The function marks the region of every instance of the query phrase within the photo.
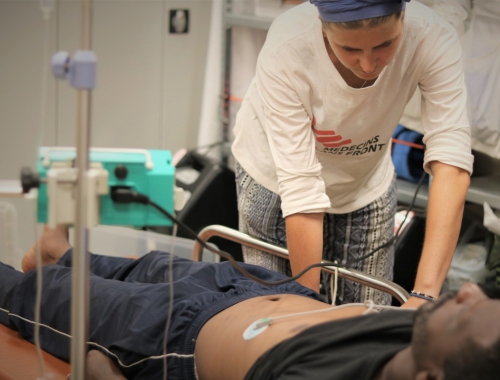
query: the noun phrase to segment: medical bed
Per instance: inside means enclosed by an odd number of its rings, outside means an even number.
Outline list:
[[[0,380],[37,380],[40,376],[40,370],[38,357],[34,345],[20,337],[19,333],[0,324]],[[45,352],[42,352],[45,368],[45,372],[53,374],[50,380],[66,380],[70,370],[70,365]]]
[[[0,324],[0,380],[36,380],[40,375],[39,363],[34,345],[21,338],[18,333]],[[288,258],[288,251],[283,248],[260,240],[230,228],[218,225],[213,225],[205,228],[199,233],[199,237],[205,241],[213,237],[219,237],[247,246],[259,249],[284,258]],[[402,304],[410,297],[403,288],[396,284],[358,271],[345,268],[338,268],[338,276],[363,284],[390,294]],[[70,372],[70,365],[43,351],[46,373],[53,373],[51,380],[65,380]],[[197,241],[193,248],[192,259],[196,261],[202,261],[203,246]],[[335,273],[336,267],[328,266],[321,269],[330,273]]]
[[[213,225],[203,228],[198,235],[203,241],[207,241],[213,237],[219,237],[250,247],[255,248],[286,259],[289,258],[288,250],[282,247],[268,243],[233,229],[219,225]],[[396,300],[402,304],[408,300],[409,296],[408,292],[400,286],[392,282],[372,276],[356,270],[345,268],[338,268],[334,266],[327,266],[322,268],[323,271],[334,274],[337,270],[338,276],[385,292],[393,296]],[[198,241],[193,248],[192,260],[197,261],[202,261],[203,247]],[[323,260],[322,263],[329,264],[334,264],[331,262]]]

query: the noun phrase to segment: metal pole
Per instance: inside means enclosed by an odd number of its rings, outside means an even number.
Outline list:
[[[73,254],[71,318],[71,380],[84,380],[86,376],[86,364],[89,310],[89,282],[90,262],[87,248],[88,244],[88,231],[86,223],[86,206],[88,194],[86,194],[86,175],[89,165],[90,124],[91,116],[91,90],[78,90],[77,133],[76,145],[77,149],[76,160],[76,165],[78,172],[76,191],[75,232],[75,241]],[[82,50],[91,51],[92,0],[82,0],[83,7],[82,14]]]

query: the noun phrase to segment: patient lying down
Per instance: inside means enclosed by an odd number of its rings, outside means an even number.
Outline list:
[[[333,307],[323,302],[321,296],[294,282],[274,287],[261,286],[244,277],[227,262],[217,264],[193,262],[173,256],[174,296],[171,321],[166,342],[166,364],[168,379],[341,379],[392,379],[396,380],[417,379],[497,379],[500,368],[500,301],[489,298],[478,285],[466,284],[457,294],[448,294],[416,311],[400,310],[366,314],[366,306]],[[171,257],[166,253],[154,251],[137,260],[91,255],[90,313],[88,379],[162,379],[164,368],[164,332],[170,304],[169,265]],[[69,360],[70,339],[61,333],[70,334],[69,319],[70,277],[72,253],[65,228],[46,229],[40,240],[43,268],[42,324],[52,328],[41,327],[41,344],[45,350],[65,360]],[[34,248],[23,259],[24,274],[0,263],[0,322],[18,331],[28,340],[33,341],[33,310],[36,278]],[[284,276],[259,267],[244,265],[250,272],[268,281],[279,281]],[[272,324],[257,330],[251,324],[266,317],[276,318]],[[315,310],[326,310],[320,313],[277,318],[281,316]]]

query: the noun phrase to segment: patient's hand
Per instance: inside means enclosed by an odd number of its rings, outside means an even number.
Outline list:
[[[410,297],[408,300],[408,301],[401,305],[401,308],[418,308],[423,305],[427,303],[429,301],[415,297]]]

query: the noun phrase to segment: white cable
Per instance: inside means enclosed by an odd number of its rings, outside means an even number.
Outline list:
[[[96,347],[104,351],[111,356],[115,358],[120,366],[124,368],[130,368],[140,364],[148,360],[156,360],[163,359],[164,355],[152,356],[145,358],[130,364],[125,364],[120,360],[118,356],[105,347],[98,344],[94,342],[86,342],[86,344]],[[21,316],[11,313],[7,310],[0,308],[0,311],[7,313],[9,317],[15,317],[28,323],[35,324],[35,322],[29,320]],[[72,339],[71,335],[64,333],[47,325],[43,324],[39,324],[40,326],[48,329],[67,338]],[[194,354],[185,354],[171,353],[166,355],[166,357],[190,358],[194,358]]]
[[[163,351],[163,369],[164,371],[163,376],[163,380],[167,380],[167,373],[168,369],[167,362],[167,353],[168,331],[170,326],[172,315],[173,306],[174,300],[173,261],[173,253],[175,245],[175,237],[177,233],[177,224],[173,223],[172,239],[171,244],[171,250],[169,258],[169,267],[168,271],[169,281],[169,297],[170,295],[168,314],[167,320],[164,332]]]
[[[331,304],[334,305],[335,305],[336,298],[337,294],[338,286],[338,267],[334,267],[334,273],[335,271],[334,277],[332,276],[330,276],[330,282],[331,300]],[[337,264],[337,261],[335,261],[335,264]]]
[[[160,128],[159,133],[160,149],[166,149],[165,144],[166,140],[167,118],[166,96],[168,87],[167,85],[168,71],[168,66],[166,63],[167,40],[168,32],[168,18],[169,13],[167,0],[162,2],[162,14],[163,16],[161,20],[161,53],[160,62],[161,66],[160,78],[161,88],[159,96],[159,100],[161,105],[159,119],[160,117]]]
[[[50,15],[53,9],[54,4],[54,0],[40,0],[40,8],[42,12],[44,21],[44,44],[42,64],[42,78],[41,97],[40,120],[39,147],[43,146],[44,142],[47,116],[46,118],[47,111],[46,107],[47,103],[47,82],[48,80],[50,59],[49,59],[50,25],[49,23],[50,19]]]
[[[363,315],[372,313],[374,311],[374,307],[375,305],[373,301],[374,300],[368,299],[370,300],[365,301],[365,306],[367,306],[367,309],[364,313],[363,311]]]
[[[364,303],[355,303],[345,304],[328,308],[318,310],[302,312],[290,314],[285,315],[276,317],[268,317],[262,318],[256,323],[254,328],[258,329],[267,325],[271,325],[274,321],[289,318],[300,316],[315,314],[332,311],[344,308],[356,306],[363,306],[367,307],[367,310],[363,312],[363,315],[373,312],[376,309],[388,309],[402,311],[408,310],[412,310],[412,308],[407,308],[403,309],[399,307],[382,305],[375,305],[372,300],[369,300]]]
[[[172,238],[171,240],[170,251],[169,251],[171,255],[174,255],[175,249],[175,241],[177,232],[177,228],[178,228],[176,223],[173,223]]]
[[[387,305],[379,305],[375,304],[372,300],[367,300],[364,305],[368,308],[363,314],[368,314],[373,312],[377,312],[377,309],[388,310],[406,311],[409,310],[416,310],[416,308],[403,308],[395,306]]]
[[[38,379],[45,380],[45,367],[42,352],[40,340],[40,322],[41,306],[43,286],[43,276],[41,256],[40,245],[37,234],[36,211],[35,207],[35,212],[34,233],[35,237],[36,269],[36,287],[35,310],[34,342],[40,366],[41,377]]]
[[[366,306],[361,303],[353,303],[351,304],[345,304],[337,306],[331,308],[327,308],[318,310],[302,312],[289,314],[281,316],[275,317],[269,317],[263,318],[260,322],[255,325],[255,330],[264,326],[272,324],[274,321],[294,317],[321,313],[325,312],[329,312],[335,310],[352,306]]]
[[[51,13],[54,7],[54,0],[40,0],[40,9],[42,13],[44,21],[44,44],[42,66],[42,78],[40,120],[39,146],[43,146],[47,116],[47,111],[46,107],[47,101],[47,84],[49,72],[48,73],[49,60],[48,56],[49,50],[50,32],[49,23]],[[40,324],[41,304],[43,288],[43,278],[40,247],[37,234],[36,211],[34,226],[35,234],[36,268],[37,276],[36,285],[37,283],[35,306],[35,317],[34,342],[40,366],[41,376],[39,379],[45,379],[45,369],[40,340]]]

